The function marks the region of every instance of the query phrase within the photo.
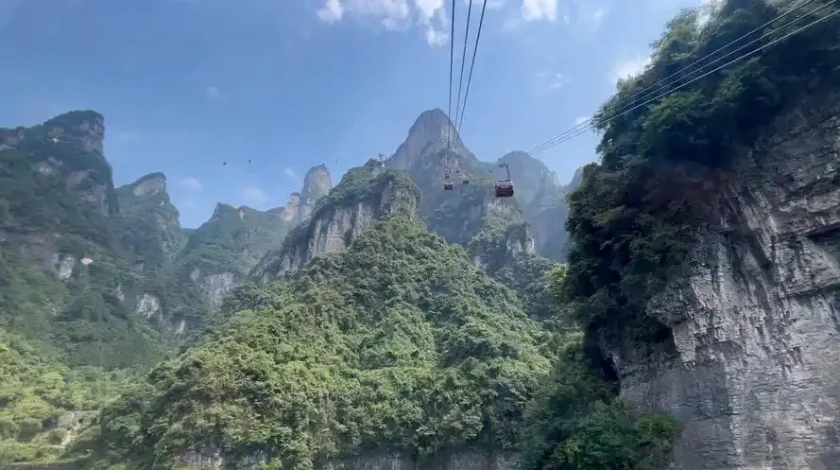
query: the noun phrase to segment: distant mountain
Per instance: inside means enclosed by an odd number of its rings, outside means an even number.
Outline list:
[[[452,123],[442,110],[434,109],[422,112],[411,127],[405,140],[386,162],[387,167],[406,171],[421,190],[420,214],[432,230],[444,236],[448,241],[467,245],[483,224],[482,220],[491,213],[512,223],[528,223],[531,227],[530,235],[533,239],[533,249],[522,251],[529,253],[535,252],[555,260],[562,259],[562,246],[566,244],[565,221],[569,211],[564,197],[570,188],[560,184],[556,174],[548,169],[543,162],[522,151],[510,152],[494,162],[482,162],[466,147]],[[504,174],[498,167],[499,163],[508,163],[517,193],[512,200],[495,199],[492,194],[492,182]],[[457,189],[450,192],[443,191],[443,182],[448,171]],[[470,181],[469,185],[460,184],[465,175]],[[447,136],[451,136],[448,158],[447,153]]]
[[[311,213],[317,203],[322,197],[326,196],[332,187],[331,180],[331,176],[325,165],[323,164],[310,168],[304,178],[302,191],[298,192],[293,192],[286,206],[276,208],[268,211],[280,215],[285,221],[293,223],[298,223],[306,219]]]
[[[69,363],[121,366],[154,362],[178,337],[200,328],[208,311],[220,305],[222,296],[241,283],[265,252],[280,246],[288,230],[305,218],[330,187],[330,174],[322,164],[308,171],[298,204],[265,212],[219,204],[210,220],[194,231],[181,228],[177,209],[171,204],[164,173],[152,173],[122,187],[114,188],[111,168],[103,154],[104,118],[94,111],[75,111],[55,117],[36,127],[0,130],[0,325],[61,353]]]

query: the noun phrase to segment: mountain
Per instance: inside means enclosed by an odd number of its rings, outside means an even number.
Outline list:
[[[115,189],[111,168],[101,151],[105,131],[104,118],[94,111],[73,111],[28,128],[0,129],[0,354],[5,382],[0,391],[0,462],[39,460],[45,455],[61,453],[103,401],[115,397],[123,385],[136,379],[135,371],[153,364],[187,338],[198,338],[210,313],[220,306],[222,297],[240,284],[265,253],[280,246],[286,234],[330,189],[330,174],[324,166],[315,167],[306,174],[300,204],[291,218],[279,210],[265,212],[219,204],[210,220],[194,231],[181,228],[178,211],[171,203],[164,173],[152,173]]]
[[[253,279],[262,283],[299,269],[319,254],[336,252],[346,248],[377,219],[397,214],[415,217],[419,203],[419,190],[404,173],[393,170],[384,170],[376,160],[370,160],[364,166],[352,169],[346,173],[339,184],[320,200],[313,210],[309,219],[295,228],[285,239],[281,247],[266,254],[252,273]]]
[[[155,331],[146,321],[133,315],[137,298],[145,281],[141,273],[133,269],[120,244],[119,198],[111,180],[111,169],[101,152],[105,126],[102,116],[92,111],[66,113],[39,126],[0,131],[0,253],[2,259],[0,277],[0,316],[3,326],[38,340],[45,349],[59,348],[71,364],[113,365],[153,361],[165,344],[165,331]]]
[[[134,265],[141,270],[152,271],[159,269],[173,260],[174,256],[181,250],[186,242],[187,234],[180,226],[179,213],[171,202],[167,191],[165,174],[159,172],[143,176],[134,182],[116,189],[116,194],[119,207],[116,218],[121,227],[117,230],[120,237],[119,244],[127,253]]]
[[[528,254],[535,251],[554,260],[562,259],[566,242],[564,223],[569,212],[565,196],[574,187],[558,185],[556,174],[550,171],[543,162],[521,151],[510,152],[494,163],[482,162],[466,147],[446,114],[438,108],[421,113],[409,130],[405,140],[385,163],[387,167],[406,171],[421,191],[420,214],[432,230],[444,236],[448,241],[467,245],[481,228],[487,215],[493,213],[514,223],[526,222],[532,226],[533,249],[521,251]],[[504,177],[497,167],[499,163],[507,163],[516,186],[516,195],[510,200],[501,200],[493,198],[492,191],[494,179]],[[442,187],[447,170],[456,185],[456,191],[443,191]],[[470,185],[461,185],[462,176],[470,178]],[[447,135],[452,137],[447,159]]]
[[[330,174],[324,163],[323,164],[310,168],[304,176],[303,189],[299,192],[293,192],[286,206],[273,209],[269,211],[280,215],[285,221],[293,223],[298,223],[309,217],[312,211],[319,200],[328,194],[332,187]]]
[[[840,97],[836,85],[840,79],[840,15],[828,2],[818,2],[802,12],[816,17],[814,22],[744,60],[686,86],[630,114],[614,114],[618,103],[644,91],[745,32],[760,37],[777,33],[773,20],[791,11],[791,2],[723,1],[706,24],[689,12],[672,21],[651,53],[652,63],[637,77],[620,84],[618,93],[598,112],[601,162],[585,167],[580,188],[571,195],[570,233],[573,240],[563,292],[585,330],[593,359],[602,361],[620,384],[621,397],[636,410],[664,412],[678,419],[685,431],[674,447],[673,468],[753,469],[829,469],[838,467],[840,328],[840,145]]]
[[[516,193],[522,202],[522,209],[524,217],[533,228],[537,251],[542,255],[552,260],[557,261],[565,259],[568,239],[565,226],[569,211],[566,196],[578,186],[579,182],[574,177],[571,183],[565,186],[558,183],[558,176],[548,169],[543,162],[524,152],[516,151],[504,155],[498,162],[509,165],[512,178],[516,185]],[[576,177],[581,172],[577,170]]]
[[[153,362],[178,337],[200,328],[208,311],[219,306],[222,296],[241,283],[265,252],[280,246],[287,232],[305,217],[330,188],[330,174],[322,164],[307,171],[299,205],[265,212],[219,204],[210,220],[191,232],[180,227],[178,210],[171,204],[163,173],[148,174],[127,185],[115,189],[110,166],[102,153],[104,118],[94,111],[75,111],[55,117],[36,127],[0,130],[0,256],[3,260],[0,311],[1,325],[64,352],[71,364],[127,365]]]
[[[516,447],[517,425],[537,384],[546,376],[549,364],[540,327],[527,318],[514,294],[476,268],[459,248],[428,232],[422,223],[397,212],[372,221],[344,251],[321,254],[280,282],[240,290],[226,303],[231,320],[200,346],[158,366],[138,390],[103,413],[101,448],[115,449],[114,458],[143,467],[173,463],[190,466],[280,464],[290,468],[324,468],[330,461],[339,468],[376,468],[389,459],[430,468],[450,467],[454,462],[488,459],[508,466]],[[362,193],[344,195],[356,201],[372,197],[367,184],[356,186]],[[387,199],[381,193],[371,199]]]

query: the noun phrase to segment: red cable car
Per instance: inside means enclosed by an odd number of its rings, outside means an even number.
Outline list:
[[[511,178],[509,169],[508,165],[504,163],[500,163],[498,167],[505,168],[507,176],[506,179],[498,180],[495,183],[495,196],[498,198],[512,197],[514,194],[514,186]]]

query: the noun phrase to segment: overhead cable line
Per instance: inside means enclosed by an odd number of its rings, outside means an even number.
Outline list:
[[[480,38],[487,5],[487,0],[483,0],[483,4],[481,14],[478,26],[476,38],[471,61],[471,65],[469,71],[463,106],[462,105],[460,118],[458,119],[457,132],[460,133],[460,131],[467,102],[474,68],[476,56]],[[465,46],[466,48],[466,41]]]
[[[450,36],[449,71],[449,90],[448,105],[447,118],[450,122],[447,128],[447,142],[445,158],[446,158],[447,163],[449,158],[449,152],[451,145],[451,126],[452,96],[453,75],[454,55],[454,48],[455,12],[456,0],[452,0],[451,3]]]
[[[840,13],[840,10],[836,10],[823,17],[813,21],[787,34],[734,59],[724,64],[670,90],[660,94],[638,105],[619,113],[598,121],[598,124],[604,124],[646,105],[682,88],[726,67],[743,59],[749,57],[762,50],[800,32],[832,17]],[[547,142],[538,147],[539,151],[543,151],[556,146],[589,131],[585,127],[570,134],[568,130],[565,135]],[[829,5],[835,3],[840,0],[833,0]]]
[[[464,68],[466,60],[467,43],[468,43],[471,20],[472,4],[472,0],[469,0],[468,7],[468,11],[465,30],[464,41],[462,51],[462,56],[460,68],[460,73],[458,91],[456,103],[456,109],[454,122],[458,123],[459,117],[458,119],[460,108],[461,96],[464,74]]]
[[[683,67],[679,70],[661,79],[624,100],[619,101],[607,107],[605,111],[612,112],[621,107],[620,112],[647,98],[663,88],[674,84],[672,79],[680,79],[679,75],[733,45],[813,2],[814,0],[805,0],[805,1],[758,27]],[[537,152],[552,147],[554,142],[563,139],[570,134],[579,135],[577,131],[587,132],[590,125],[595,122],[595,118],[590,118],[533,148],[529,153]],[[833,4],[835,0],[820,8],[809,12],[789,22],[783,26],[776,28],[760,37],[717,59],[701,66],[688,74],[690,76],[708,66],[718,62],[723,59],[799,20],[824,8]]]

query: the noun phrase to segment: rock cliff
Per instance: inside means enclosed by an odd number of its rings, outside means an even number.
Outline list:
[[[276,208],[269,211],[280,215],[284,220],[293,224],[299,223],[311,215],[312,211],[319,200],[328,194],[332,187],[331,180],[331,175],[325,165],[322,164],[309,169],[304,178],[302,190],[298,192],[291,193],[289,201],[285,206]]]
[[[666,325],[671,335],[664,349],[648,356],[637,344],[604,345],[620,377],[622,397],[640,408],[662,410],[676,416],[684,425],[684,436],[674,455],[678,469],[837,469],[840,458],[840,170],[840,94],[833,92],[810,97],[777,116],[754,148],[742,151],[722,191],[719,229],[705,232],[691,257],[688,277],[672,280],[666,289],[651,300],[647,311]]]
[[[277,277],[297,270],[318,254],[340,251],[347,247],[376,220],[399,214],[415,217],[419,203],[419,190],[402,172],[381,169],[378,162],[371,160],[365,166],[351,169],[342,180],[326,197],[322,198],[313,210],[310,218],[290,232],[280,249],[268,253],[258,264],[250,276],[263,283]]]

